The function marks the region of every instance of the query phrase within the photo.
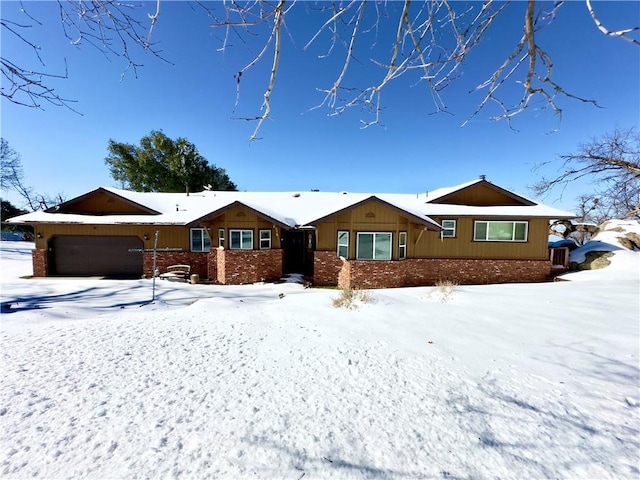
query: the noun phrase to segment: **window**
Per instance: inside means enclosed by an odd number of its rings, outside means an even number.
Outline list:
[[[399,235],[399,243],[398,258],[401,260],[406,259],[406,240],[407,236],[406,232],[400,232]]]
[[[191,252],[210,252],[210,240],[207,232],[205,228],[191,228],[190,231],[190,236]]]
[[[349,242],[349,231],[338,231],[337,248],[337,255],[346,259],[348,258]]]
[[[445,238],[454,238],[456,235],[456,220],[442,220],[442,225],[443,229],[441,233],[442,237]]]
[[[474,241],[496,241],[519,242],[523,242],[527,241],[528,227],[528,222],[524,221],[474,221]]]
[[[230,242],[229,249],[236,249],[253,250],[253,230],[229,230]]]
[[[259,231],[260,239],[260,249],[270,249],[271,247],[271,230],[261,230]]]
[[[223,247],[224,249],[225,243],[225,229],[223,228],[219,228],[218,233],[218,239],[219,237],[218,245],[219,247]]]
[[[356,258],[359,260],[391,260],[392,233],[377,233],[359,232],[357,235],[357,247]]]

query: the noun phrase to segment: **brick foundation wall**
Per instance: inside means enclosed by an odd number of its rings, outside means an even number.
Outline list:
[[[407,270],[407,285],[419,285],[432,284],[440,280],[449,280],[456,281],[461,284],[517,283],[536,282],[544,282],[550,274],[551,268],[551,262],[547,260],[507,260],[473,259],[412,259],[413,267]]]
[[[405,265],[406,261],[369,261],[347,260],[349,270],[348,274],[341,272],[339,286],[342,288],[389,288],[406,286],[407,269],[411,268],[409,264]]]
[[[33,276],[36,277],[46,277],[48,274],[48,258],[46,249],[33,249],[32,252]]]
[[[409,259],[401,261],[367,261],[347,260],[339,274],[338,285],[342,288],[383,288],[407,286],[432,285],[441,280],[451,280],[463,284],[475,284],[541,282],[547,279],[551,270],[551,262],[547,260],[501,260],[479,259]]]
[[[183,264],[191,266],[191,274],[198,274],[202,278],[208,278],[208,253],[202,252],[187,252],[182,251],[178,252],[157,252],[156,267],[160,273],[166,272],[167,267],[173,265]],[[143,274],[148,277],[151,277],[153,273],[153,252],[143,252]]]
[[[281,249],[260,250],[227,250],[217,249],[217,279],[219,283],[234,285],[253,283],[261,281],[273,281],[282,278],[283,252]]]
[[[337,256],[335,251],[314,251],[314,269],[313,284],[320,286],[337,285],[339,273],[343,265],[342,260]]]

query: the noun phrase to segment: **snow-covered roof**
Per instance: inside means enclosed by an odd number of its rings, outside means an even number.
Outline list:
[[[289,228],[315,224],[320,220],[369,200],[380,201],[394,208],[405,212],[415,220],[439,228],[431,216],[474,216],[539,218],[572,218],[574,214],[540,204],[510,206],[473,206],[431,202],[484,180],[478,179],[455,187],[443,188],[426,194],[386,194],[335,192],[263,192],[207,191],[188,194],[184,193],[161,193],[137,192],[107,187],[101,189],[156,213],[99,215],[55,212],[51,210],[35,212],[10,219],[10,223],[95,224],[143,224],[166,225],[190,225],[240,203],[261,215]]]
[[[435,190],[429,192],[425,192],[423,199],[426,201],[431,202],[437,199],[448,195],[455,192],[476,184],[481,182],[485,179],[479,178],[459,185],[448,187],[439,188]]]

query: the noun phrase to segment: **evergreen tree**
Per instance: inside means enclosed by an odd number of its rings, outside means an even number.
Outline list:
[[[169,192],[200,191],[206,188],[213,190],[236,190],[236,185],[230,179],[225,170],[210,164],[198,151],[194,144],[185,138],[171,139],[161,131],[153,131],[141,139],[139,146],[109,140],[109,155],[105,160],[114,179],[122,184],[124,188],[136,191]]]

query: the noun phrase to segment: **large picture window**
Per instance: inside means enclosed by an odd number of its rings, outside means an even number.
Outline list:
[[[349,242],[349,231],[338,231],[337,242],[337,253],[338,257],[342,257],[346,259],[348,258]]]
[[[456,237],[456,220],[442,220],[442,226],[443,228],[442,233],[442,237],[445,238],[452,238]]]
[[[210,240],[207,232],[205,228],[191,228],[190,231],[190,243],[192,252],[210,252]]]
[[[357,247],[356,258],[359,260],[391,260],[392,240],[392,233],[362,232],[357,232]]]
[[[229,230],[229,249],[234,249],[253,250],[253,230]]]
[[[492,241],[515,242],[523,242],[527,241],[528,229],[528,222],[524,221],[474,221],[474,241]]]

